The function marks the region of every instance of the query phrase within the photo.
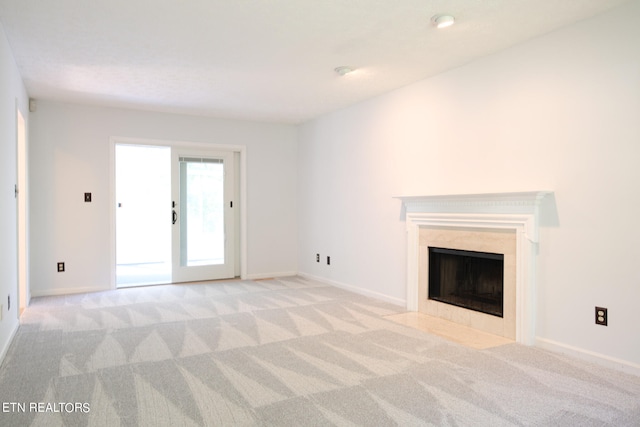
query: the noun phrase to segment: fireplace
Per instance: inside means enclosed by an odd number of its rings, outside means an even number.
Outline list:
[[[539,210],[542,200],[553,193],[546,191],[530,191],[532,192],[412,196],[397,197],[403,201],[403,215],[406,219],[407,241],[407,310],[421,312],[530,345],[535,342],[535,268],[538,239]],[[461,307],[458,301],[439,302],[440,297],[428,297],[429,277],[434,267],[429,266],[429,248],[438,248],[503,255],[502,314],[497,309],[490,313],[478,311],[475,307]],[[499,291],[493,291],[490,297],[484,298],[487,287],[492,288],[494,284],[484,284],[471,293],[471,300],[500,300]]]
[[[503,318],[504,254],[471,251],[434,247],[428,247],[429,274],[428,279],[428,299],[437,301]]]

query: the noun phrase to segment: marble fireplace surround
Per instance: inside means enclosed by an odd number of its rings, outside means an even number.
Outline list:
[[[419,302],[421,250],[420,246],[421,232],[432,229],[439,229],[474,232],[502,232],[507,231],[515,234],[515,313],[513,319],[515,323],[515,341],[527,345],[533,345],[535,340],[536,286],[535,270],[538,240],[538,220],[541,201],[552,192],[546,191],[529,191],[523,192],[447,195],[405,196],[395,197],[402,201],[406,219],[407,243],[407,311],[419,311]]]

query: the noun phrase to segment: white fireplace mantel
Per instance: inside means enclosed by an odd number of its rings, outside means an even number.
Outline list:
[[[418,311],[419,263],[419,227],[447,227],[473,229],[504,229],[516,232],[516,341],[528,345],[533,345],[535,336],[535,280],[536,246],[539,240],[538,229],[539,206],[542,200],[553,192],[547,191],[477,194],[439,195],[395,197],[402,201],[406,217],[406,228],[408,236],[407,289],[407,310]]]

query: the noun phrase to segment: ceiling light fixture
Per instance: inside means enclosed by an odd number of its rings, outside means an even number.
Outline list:
[[[334,69],[335,72],[341,76],[343,76],[354,71],[354,69],[348,66],[339,66]]]
[[[439,29],[445,28],[451,26],[455,23],[455,19],[452,15],[448,15],[444,14],[446,15],[435,15],[432,17],[432,21],[435,26]]]

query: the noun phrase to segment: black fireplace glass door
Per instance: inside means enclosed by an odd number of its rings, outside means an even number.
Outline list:
[[[465,251],[443,248],[429,247],[429,275],[428,298],[437,301],[458,306],[496,316],[503,317],[503,290],[504,268],[504,254],[499,254],[470,251]]]

